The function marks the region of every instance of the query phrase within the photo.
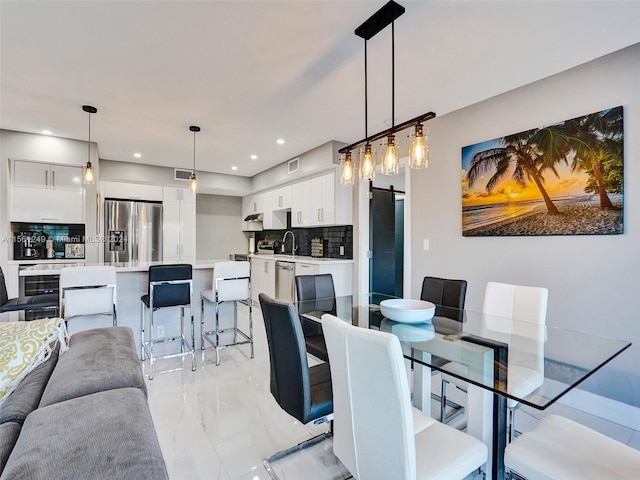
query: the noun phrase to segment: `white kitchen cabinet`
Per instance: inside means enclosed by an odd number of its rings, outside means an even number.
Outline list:
[[[189,188],[163,187],[163,261],[168,262],[193,263],[196,259],[196,210],[195,195]]]
[[[77,223],[84,223],[84,196],[83,173],[82,167],[16,160],[13,164],[13,200],[11,216],[11,221],[28,222]]]
[[[317,264],[297,262],[295,264],[295,276],[304,275],[313,275],[318,274],[318,266]]]
[[[348,225],[353,223],[352,216],[352,189],[336,183],[338,178],[333,170],[293,184],[291,189],[292,195],[292,213],[291,217],[292,227],[312,227],[332,225]]]
[[[352,295],[352,276],[353,264],[348,262],[340,263],[307,263],[303,261],[296,261],[295,266],[295,276],[304,275],[331,274],[333,279],[336,296]]]
[[[264,213],[265,207],[265,200],[266,196],[264,192],[255,194],[243,198],[242,205],[244,218],[249,215],[255,214]]]
[[[312,225],[310,221],[310,180],[308,179],[292,184],[291,189],[292,204],[291,215],[291,227],[308,227]]]
[[[276,295],[275,280],[275,260],[255,257],[251,257],[251,277],[252,299],[254,303],[259,303],[259,294],[264,293],[274,299]]]
[[[292,205],[292,189],[291,185],[285,185],[287,186],[280,187],[273,190],[270,200],[271,210],[275,211],[284,210],[290,209]]]

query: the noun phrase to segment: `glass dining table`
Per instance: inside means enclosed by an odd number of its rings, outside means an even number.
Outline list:
[[[413,405],[430,414],[432,370],[437,370],[467,383],[467,432],[485,442],[490,452],[486,475],[497,480],[504,478],[504,451],[507,439],[507,403],[509,399],[539,410],[546,409],[629,347],[631,342],[501,317],[436,305],[433,318],[412,323],[396,322],[384,317],[380,309],[380,302],[397,297],[373,293],[320,299],[295,303],[299,316],[318,322],[325,312],[358,326],[390,332],[399,338],[405,356],[413,365]],[[528,388],[519,390],[523,377]]]

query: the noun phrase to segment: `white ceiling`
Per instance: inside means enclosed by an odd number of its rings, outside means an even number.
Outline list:
[[[364,137],[364,43],[353,30],[386,2],[376,1],[0,1],[1,70],[0,127],[5,129],[36,133],[48,128],[56,136],[87,140],[87,114],[80,109],[84,103],[99,108],[92,118],[92,139],[98,142],[100,158],[190,169],[193,161],[193,135],[187,128],[194,124],[203,128],[196,138],[197,170],[251,176],[333,139],[351,144]],[[399,1],[407,10],[395,23],[395,114],[396,124],[429,111],[441,115],[564,70],[640,41],[640,1]],[[369,76],[369,134],[389,128],[391,116],[391,31],[389,27],[368,42]],[[285,145],[276,145],[276,138],[285,138]],[[134,151],[143,155],[135,160]]]

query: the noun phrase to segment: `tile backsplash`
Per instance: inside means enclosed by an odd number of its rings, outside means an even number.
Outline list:
[[[315,238],[319,238],[323,240],[323,257],[328,258],[353,259],[353,226],[347,225],[345,226],[317,227],[318,228],[293,228],[291,230],[295,237],[295,241],[297,249],[297,255],[304,256],[311,256],[311,240]],[[262,240],[277,240],[281,242],[286,230],[270,230],[268,231],[256,232],[256,243]],[[285,252],[290,253],[292,246],[291,236],[288,235],[285,244]]]

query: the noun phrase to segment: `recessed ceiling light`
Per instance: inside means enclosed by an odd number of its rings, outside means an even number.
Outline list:
[[[238,168],[237,166],[232,166],[231,169],[235,171],[239,169]]]
[[[253,160],[255,160],[259,157],[258,156],[254,154],[249,157]]]
[[[52,135],[52,132],[49,130],[42,130],[42,134],[47,135]]]
[[[281,145],[285,143],[285,140],[283,139],[278,139],[277,142],[277,144]]]
[[[134,157],[139,158],[140,158],[143,156],[139,153],[134,153]]]

